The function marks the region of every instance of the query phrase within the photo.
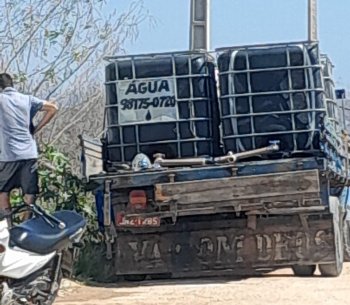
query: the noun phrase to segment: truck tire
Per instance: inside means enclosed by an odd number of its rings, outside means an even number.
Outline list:
[[[314,275],[316,269],[316,265],[293,265],[292,268],[294,275],[301,277],[309,277]]]
[[[146,279],[146,275],[139,274],[141,275],[124,275],[124,280],[126,281],[135,282],[144,281]]]
[[[344,245],[344,261],[346,262],[350,262],[350,229],[348,221],[345,220],[344,223],[343,227]]]
[[[319,269],[322,276],[329,277],[336,277],[340,275],[342,271],[343,267],[344,257],[344,249],[343,245],[344,241],[343,232],[343,225],[342,216],[339,210],[339,205],[335,212],[333,212],[333,222],[334,232],[335,254],[335,262],[328,264],[320,264]]]
[[[150,278],[153,280],[164,280],[171,279],[172,277],[171,273],[163,273],[159,274],[150,274]]]

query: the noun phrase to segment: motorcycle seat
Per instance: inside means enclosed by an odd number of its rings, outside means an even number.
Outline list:
[[[85,219],[77,213],[72,211],[59,211],[52,214],[54,216],[64,222],[66,225],[65,229],[61,229],[56,225],[52,227],[44,221],[42,217],[36,217],[28,220],[10,229],[10,245],[19,247],[20,248],[35,253],[45,255],[61,249],[67,246],[67,240],[75,234],[79,229],[83,229],[85,227],[86,223]]]

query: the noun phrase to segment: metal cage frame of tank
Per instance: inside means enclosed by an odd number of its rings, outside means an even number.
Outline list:
[[[323,69],[323,79],[325,91],[325,98],[327,109],[327,115],[323,135],[324,139],[323,144],[323,149],[328,157],[329,160],[328,165],[331,170],[343,176],[347,176],[349,159],[347,144],[348,140],[344,141],[344,129],[342,125],[343,124],[342,119],[344,116],[344,109],[339,104],[336,98],[335,89],[335,85],[333,79],[333,65],[327,54],[321,54],[320,58]]]
[[[320,129],[313,123],[313,127],[306,130],[295,130],[295,119],[294,115],[303,112],[307,113],[314,112],[323,112],[325,115],[327,111],[325,104],[323,108],[314,109],[310,107],[304,110],[293,110],[293,94],[300,92],[303,93],[311,92],[314,96],[317,93],[324,95],[324,87],[323,78],[320,77],[321,87],[298,89],[292,89],[291,71],[295,69],[304,70],[305,82],[309,72],[312,78],[312,69],[320,69],[320,76],[322,73],[322,66],[320,60],[320,55],[318,47],[318,42],[289,42],[287,43],[259,44],[255,45],[235,46],[216,49],[218,61],[220,55],[226,52],[244,51],[246,59],[246,69],[242,70],[219,71],[219,84],[223,75],[230,75],[247,73],[247,78],[248,93],[236,94],[234,91],[226,95],[222,95],[220,90],[219,101],[220,117],[221,123],[228,118],[232,120],[242,117],[250,117],[250,127],[252,132],[247,134],[234,134],[225,136],[221,127],[222,136],[222,140],[231,139],[251,138],[252,146],[253,149],[257,148],[255,142],[256,137],[278,135],[293,134],[294,149],[297,147],[296,140],[297,134],[309,132],[308,133],[320,132]],[[288,71],[288,90],[273,91],[265,92],[252,92],[250,74],[257,72],[266,72],[269,71]],[[250,63],[247,51],[259,49],[268,49],[270,48],[285,48],[287,57],[287,65],[282,67],[265,68],[257,69],[250,69]],[[273,114],[287,114],[291,115],[292,127],[292,131],[262,132],[255,133],[253,117]],[[290,104],[291,109],[289,110],[256,113],[252,112],[252,96],[272,95],[275,94],[289,94]],[[303,47],[303,61],[308,56],[306,47],[315,47],[318,60],[318,64],[308,64],[291,66],[290,59],[290,47],[295,47],[298,46]],[[238,97],[248,97],[249,101],[249,113],[237,114],[232,112],[228,115],[223,115],[222,110],[223,99],[229,99],[231,107],[234,105],[233,99]],[[306,93],[307,104],[311,106],[310,96]],[[295,149],[292,153],[304,152],[304,150],[299,151]],[[236,142],[236,151],[243,151],[238,148]],[[225,153],[229,150],[225,148]],[[235,123],[231,121],[231,124]]]
[[[325,54],[321,54],[320,57],[321,65],[322,65],[325,94],[325,99],[327,107],[327,116],[329,120],[332,124],[335,129],[335,131],[340,132],[341,127],[340,124],[340,109],[335,96],[335,85],[333,79],[333,65],[329,57]]]
[[[182,122],[190,122],[191,129],[195,130],[194,122],[207,121],[213,120],[213,116],[212,107],[209,105],[211,96],[201,97],[194,97],[194,88],[192,79],[200,77],[209,79],[211,76],[208,67],[205,67],[205,73],[193,74],[191,60],[197,56],[203,57],[206,62],[211,62],[215,63],[215,58],[209,52],[203,51],[180,51],[178,52],[173,52],[155,53],[131,55],[114,56],[110,56],[103,58],[108,62],[116,65],[116,80],[110,81],[105,81],[105,89],[107,95],[107,86],[113,84],[120,82],[134,80],[142,80],[146,81],[163,78],[170,78],[174,79],[174,91],[177,102],[183,102],[188,101],[191,115],[190,119],[180,119],[179,108],[176,107],[177,117],[175,121],[177,131],[175,140],[171,140],[157,141],[156,144],[176,144],[179,157],[183,157],[181,151],[181,143],[206,142],[213,141],[213,135],[220,133],[212,123],[208,123],[210,136],[205,138],[195,135],[193,138],[185,139],[180,138],[179,125]],[[141,60],[160,59],[162,58],[171,59],[172,65],[172,76],[166,76],[138,78],[136,76],[135,60]],[[193,102],[205,100],[208,104],[208,117],[198,118],[192,115],[195,111]],[[129,60],[132,64],[132,78],[124,79],[119,79],[118,70],[118,64]],[[177,79],[189,79],[189,98],[178,98]],[[188,65],[189,69],[188,74],[176,75],[176,58],[181,57],[188,57]],[[122,164],[125,159],[125,148],[134,145],[124,143],[122,132],[122,128],[119,129],[120,144],[107,144],[108,148],[120,148]],[[121,124],[112,124],[108,122],[108,117],[107,112],[108,108],[118,107],[118,106],[105,103],[105,108],[104,125],[105,135],[110,128],[121,127]],[[135,128],[136,136],[135,146],[139,152],[141,146],[155,144],[154,142],[144,142],[140,143],[139,132],[139,126]],[[194,144],[195,155],[197,155],[197,146]],[[216,148],[212,144],[211,152],[215,151]],[[216,99],[214,102],[217,103]]]

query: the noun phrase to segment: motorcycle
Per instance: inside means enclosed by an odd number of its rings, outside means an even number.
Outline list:
[[[56,212],[51,215],[35,204],[30,205],[22,204],[9,213],[0,215],[0,305],[22,305],[26,304],[45,305],[49,305],[53,304],[59,290],[62,278],[62,254],[65,249],[72,245],[78,246],[86,226],[86,222],[82,216],[75,212],[65,210]],[[19,224],[9,228],[8,221],[16,214],[26,210],[31,211],[33,217]]]

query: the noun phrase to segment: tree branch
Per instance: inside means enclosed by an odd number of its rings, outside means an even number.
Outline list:
[[[44,17],[40,23],[35,27],[33,31],[27,38],[23,43],[21,47],[19,48],[8,62],[6,69],[5,67],[5,71],[6,73],[9,67],[10,67],[12,63],[16,58],[23,50],[27,44],[27,43],[31,41],[35,34],[47,20],[49,20],[50,17],[52,13],[54,13],[61,3],[61,0],[57,0],[57,4],[47,13],[46,17]]]

